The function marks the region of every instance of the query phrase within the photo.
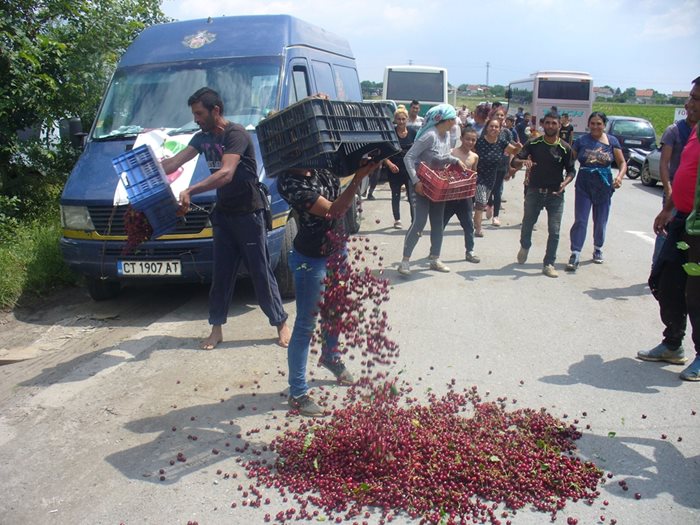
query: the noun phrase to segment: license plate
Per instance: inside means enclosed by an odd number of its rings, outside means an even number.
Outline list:
[[[119,260],[117,263],[118,274],[122,276],[181,276],[181,262],[178,260],[154,261],[125,261]]]
[[[639,145],[643,144],[642,143],[642,141],[638,140],[629,139],[625,141],[626,144]]]

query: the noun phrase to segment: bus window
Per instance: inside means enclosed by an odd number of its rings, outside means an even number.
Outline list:
[[[590,82],[586,81],[575,82],[567,81],[546,80],[542,79],[539,83],[538,93],[538,97],[542,99],[582,100],[588,100],[590,95]]]

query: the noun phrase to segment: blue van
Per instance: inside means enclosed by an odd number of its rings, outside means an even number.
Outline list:
[[[249,129],[258,152],[259,179],[270,188],[273,226],[268,235],[268,244],[282,296],[293,297],[293,280],[285,259],[297,230],[295,218],[277,191],[275,180],[266,176],[254,127],[270,112],[281,109],[319,91],[336,100],[359,101],[363,100],[355,62],[347,40],[289,15],[212,18],[155,25],[144,30],[123,55],[106,92],[80,158],[69,177],[60,201],[63,235],[60,242],[63,256],[69,267],[85,278],[91,298],[101,301],[118,295],[122,283],[151,281],[208,282],[212,274],[212,230],[208,215],[215,203],[215,191],[194,196],[192,211],[169,233],[143,244],[133,253],[123,254],[126,238],[124,215],[128,203],[119,177],[112,166],[112,159],[146,142],[162,155],[177,153],[198,129],[186,102],[191,93],[206,85],[222,94],[226,118]],[[184,172],[168,175],[176,197],[181,189],[210,175],[203,157],[186,164]],[[351,207],[347,219],[350,232],[359,230],[357,205]]]

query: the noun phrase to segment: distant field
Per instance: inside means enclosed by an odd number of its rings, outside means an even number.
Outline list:
[[[608,115],[612,115],[633,116],[646,119],[650,121],[654,127],[658,138],[660,138],[667,126],[673,122],[674,116],[675,106],[669,105],[630,104],[599,102],[594,102],[593,107],[593,111],[601,111]],[[484,97],[457,97],[456,106],[466,105],[472,109],[480,102],[486,100]],[[495,99],[488,99],[492,101]]]
[[[632,116],[646,119],[650,121],[654,127],[658,138],[660,138],[667,126],[673,122],[674,116],[675,106],[669,105],[626,104],[616,103],[594,102],[593,107],[594,111],[601,111],[608,115],[613,115]]]

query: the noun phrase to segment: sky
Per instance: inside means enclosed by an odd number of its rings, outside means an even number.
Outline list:
[[[224,16],[264,14],[290,14],[344,37],[350,42],[357,62],[360,79],[381,82],[385,66],[408,64],[446,67],[450,84],[488,84],[497,85],[524,78],[538,70],[571,70],[591,73],[596,86],[608,85],[614,88],[654,89],[662,93],[689,90],[693,79],[700,75],[700,0],[501,0],[495,2],[476,0],[162,0],[162,10],[167,16],[179,20]]]

